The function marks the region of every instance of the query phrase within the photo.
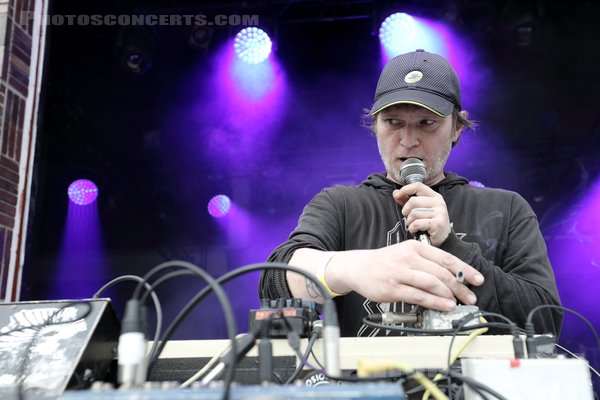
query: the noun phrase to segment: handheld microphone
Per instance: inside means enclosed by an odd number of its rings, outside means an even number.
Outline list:
[[[423,163],[420,159],[416,158],[408,158],[401,164],[400,171],[401,182],[405,185],[417,182],[423,182],[426,177],[426,171],[425,167]],[[431,244],[428,232],[418,232],[416,235],[416,239],[422,243],[429,245]]]

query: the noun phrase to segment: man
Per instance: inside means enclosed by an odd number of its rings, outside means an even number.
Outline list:
[[[276,248],[268,259],[302,268],[318,277],[335,297],[343,336],[366,336],[384,334],[381,330],[364,325],[361,320],[365,315],[387,311],[405,312],[410,304],[441,311],[452,311],[458,303],[476,305],[481,310],[503,314],[523,328],[529,310],[541,304],[560,304],[553,273],[534,212],[525,200],[516,193],[498,189],[480,188],[469,185],[467,180],[443,169],[452,148],[457,142],[463,129],[472,125],[462,109],[458,77],[450,64],[439,55],[419,50],[391,59],[381,73],[371,111],[373,129],[386,174],[372,174],[357,187],[337,186],[322,190],[305,208],[296,228],[287,241]],[[259,293],[262,298],[299,297],[320,302],[324,299],[314,285],[299,274],[269,270],[261,275]],[[534,321],[537,332],[559,334],[562,316],[561,312],[545,309],[536,314]],[[403,185],[400,166],[408,158],[420,158],[426,169],[425,181]],[[430,245],[412,239],[419,231],[429,234]],[[464,277],[464,283],[455,278],[459,271]]]

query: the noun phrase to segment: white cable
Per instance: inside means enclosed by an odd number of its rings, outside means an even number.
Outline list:
[[[188,387],[196,381],[200,379],[211,369],[212,369],[215,364],[231,349],[231,345],[229,343],[220,353],[212,357],[204,367],[186,381],[179,387],[184,388]]]
[[[554,345],[567,353],[573,357],[577,359],[583,360],[587,362],[588,366],[588,368],[592,371],[600,378],[600,373],[591,366],[588,361],[583,359],[567,349],[557,343]]]

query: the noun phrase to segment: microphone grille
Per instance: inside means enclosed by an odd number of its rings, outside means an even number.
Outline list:
[[[409,158],[403,162],[400,168],[400,173],[403,184],[405,185],[416,182],[424,182],[426,175],[426,171],[425,167],[423,163],[420,159],[416,158]]]

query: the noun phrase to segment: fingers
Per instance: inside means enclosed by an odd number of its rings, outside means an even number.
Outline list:
[[[430,264],[424,263],[424,268],[438,279],[445,286],[452,292],[453,296],[457,298],[462,304],[475,304],[477,301],[477,297],[464,283],[468,283],[474,286],[480,286],[483,282],[483,276],[474,268],[455,257],[451,254],[431,246],[427,246],[417,243],[420,247],[419,252]],[[460,271],[463,282],[461,282],[456,278]]]
[[[435,210],[431,208],[415,208],[410,212],[406,218],[406,224],[408,227],[408,229],[413,235],[417,232],[431,232],[440,218],[436,214]]]
[[[404,186],[399,189],[393,191],[393,196],[397,202],[401,205],[405,205],[408,201],[414,197],[424,197],[437,195],[437,192],[436,192],[428,186],[422,183],[418,182]]]
[[[439,297],[445,297],[452,300],[457,299],[464,304],[474,304],[478,301],[475,295],[466,285],[459,283],[456,279],[456,275],[438,264],[427,260],[424,263],[423,267],[430,276],[435,277],[434,281],[436,286],[427,287],[417,286],[417,287],[428,291],[439,296],[441,292],[445,295]],[[436,285],[442,286],[445,290],[443,293]]]
[[[447,209],[446,204],[442,196],[438,192],[434,192],[426,196],[415,197],[415,196],[409,198],[404,204],[402,208],[402,213],[405,217],[409,217],[412,213],[425,213],[433,211],[442,212],[446,212]]]
[[[419,232],[427,232],[429,236],[431,245],[438,247],[447,239],[451,232],[452,228],[445,208],[440,210],[432,209],[426,209],[416,208],[411,211],[405,221],[407,229],[414,237]]]
[[[421,246],[419,250],[424,257],[449,271],[454,277],[455,283],[464,286],[465,283],[475,286],[479,286],[484,283],[484,278],[477,270],[451,254],[431,246]],[[464,283],[459,283],[456,279],[458,272],[462,272]]]
[[[373,294],[368,297],[372,300],[380,302],[391,302],[402,301],[413,304],[442,311],[450,311],[454,309],[456,305],[456,300],[453,292],[439,280],[429,273],[414,269],[416,270],[406,270],[400,275],[388,282],[389,288],[377,294]]]
[[[383,302],[391,302],[402,301],[441,311],[450,311],[455,308],[457,299],[464,304],[476,304],[477,299],[467,284],[478,286],[483,283],[483,278],[478,271],[451,254],[432,246],[426,245],[413,240],[409,240],[369,252],[367,257],[363,260],[370,268],[360,268],[354,270],[355,279],[353,289],[358,293],[374,301]],[[457,281],[457,274],[461,275],[462,282]]]
[[[435,246],[441,245],[451,232],[451,227],[446,204],[442,196],[427,186],[420,183],[414,183],[393,192],[394,197],[398,203],[403,203],[402,213],[406,218],[406,224],[409,231],[413,236],[419,232],[426,232],[429,234],[431,243]],[[412,195],[406,201],[405,198]]]
[[[422,291],[422,293],[426,293],[436,297],[444,298],[450,300],[454,303],[454,294],[442,280],[438,279],[431,279],[434,274],[433,273],[436,267],[431,262],[431,265],[423,265],[422,270],[414,269],[407,272],[402,278],[401,285],[405,285]],[[422,301],[425,299],[418,298],[414,301]],[[446,275],[450,275],[448,271]]]
[[[450,299],[443,297],[433,295],[429,292],[407,285],[400,285],[397,291],[402,291],[402,296],[405,300],[404,301],[411,304],[419,305],[426,308],[446,312],[452,311],[456,306],[456,301],[454,298]]]

